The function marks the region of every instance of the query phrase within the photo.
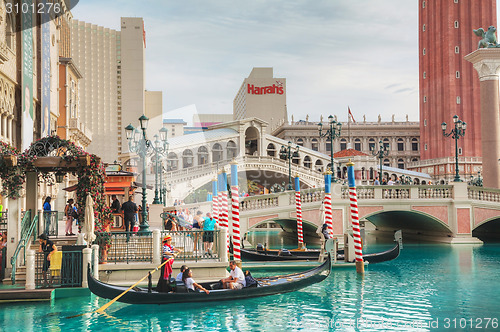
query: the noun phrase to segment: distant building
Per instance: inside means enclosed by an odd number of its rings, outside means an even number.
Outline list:
[[[234,120],[239,120],[254,117],[264,120],[272,127],[277,123],[281,123],[287,121],[286,98],[286,78],[277,78],[273,77],[273,68],[253,68],[248,78],[245,78],[233,102],[233,116]]]
[[[184,129],[187,124],[183,119],[163,119],[163,127],[167,129],[168,130],[167,134],[167,138],[169,139],[175,137],[184,135]]]
[[[420,145],[419,122],[361,122],[351,123],[349,131],[347,124],[343,124],[340,137],[334,140],[333,149],[334,156],[339,151],[347,150],[350,146],[355,150],[359,151],[367,155],[372,155],[372,150],[379,150],[379,141],[381,141],[388,151],[388,155],[383,159],[383,165],[402,169],[406,169],[409,164],[420,160]],[[313,122],[300,120],[289,124],[285,124],[273,130],[271,134],[286,141],[290,141],[296,144],[327,155],[331,155],[331,147],[330,142],[326,137],[319,138],[318,122]],[[336,176],[341,177],[341,166],[337,165],[337,172]],[[323,126],[323,130],[327,130],[329,126],[325,120]],[[330,167],[330,163],[326,166]]]

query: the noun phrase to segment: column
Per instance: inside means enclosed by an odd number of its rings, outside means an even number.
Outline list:
[[[475,51],[465,56],[465,60],[471,62],[478,73],[480,81],[481,117],[481,136],[482,144],[483,182],[485,187],[500,188],[500,169],[499,165],[500,153],[500,136],[499,77],[498,73],[500,69],[500,49],[496,48],[483,48]]]

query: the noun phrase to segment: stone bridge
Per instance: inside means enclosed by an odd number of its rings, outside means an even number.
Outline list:
[[[465,183],[453,183],[449,185],[407,186],[357,186],[359,215],[361,222],[369,221],[380,231],[393,231],[401,228],[406,235],[418,235],[418,239],[451,243],[482,243],[476,237],[494,236],[499,237],[500,215],[500,190],[470,186]],[[294,191],[275,194],[263,195],[243,198],[240,203],[240,221],[242,234],[268,221],[296,219]],[[301,191],[303,220],[306,233],[316,229],[322,223],[321,209],[324,193],[321,187]],[[350,229],[350,212],[347,186],[335,185],[332,190],[332,203],[334,230],[335,236],[340,236]],[[191,207],[209,211],[211,203],[203,203]]]

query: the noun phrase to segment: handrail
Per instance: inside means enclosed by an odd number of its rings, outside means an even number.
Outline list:
[[[30,220],[31,214],[31,210],[25,212],[22,222],[22,226],[21,239],[11,259],[12,270],[11,279],[13,284],[15,284],[15,279],[17,263],[17,259],[21,250],[24,249],[24,263],[26,260],[26,245],[31,237],[38,223],[38,215],[37,213],[29,225],[28,220]]]

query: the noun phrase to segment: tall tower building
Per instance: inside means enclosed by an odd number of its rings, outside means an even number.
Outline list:
[[[435,179],[452,180],[455,170],[454,160],[455,154],[455,143],[453,139],[444,137],[441,128],[441,122],[447,122],[449,131],[453,126],[453,116],[458,115],[461,120],[467,123],[466,135],[458,140],[459,170],[461,176],[469,177],[480,169],[481,162],[480,99],[479,80],[472,64],[464,60],[464,56],[477,49],[479,38],[473,34],[473,29],[486,28],[491,25],[496,25],[496,0],[419,0],[419,67],[421,160],[412,169],[430,173]]]
[[[263,120],[267,122],[271,125],[275,124],[279,122],[287,121],[286,100],[286,78],[273,78],[273,68],[253,68],[248,78],[245,78],[233,102],[233,114],[234,120],[238,120],[246,118],[255,117]]]

